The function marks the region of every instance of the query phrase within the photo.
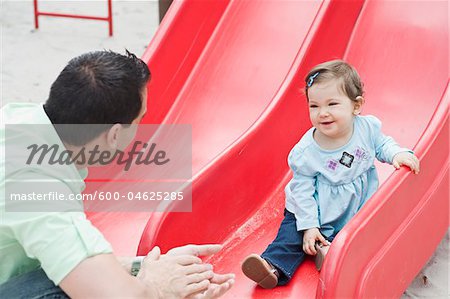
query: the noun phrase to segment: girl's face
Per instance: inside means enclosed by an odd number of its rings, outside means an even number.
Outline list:
[[[358,102],[353,101],[347,96],[343,92],[340,87],[342,83],[338,80],[331,80],[329,81],[313,84],[308,90],[310,119],[313,125],[319,132],[323,136],[330,139],[336,139],[348,137],[353,131],[353,124],[354,116],[360,113],[363,97],[357,97],[360,98]]]

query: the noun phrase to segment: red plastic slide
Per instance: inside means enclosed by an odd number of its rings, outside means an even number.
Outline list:
[[[112,243],[117,254],[134,254],[140,238],[138,253],[143,255],[156,244],[164,249],[189,243],[224,243],[226,249],[211,260],[218,272],[233,272],[237,273],[236,284],[226,297],[232,298],[393,297],[400,295],[432,254],[449,225],[448,160],[449,131],[448,52],[448,3],[444,1],[299,1],[257,0],[211,1],[187,0],[174,2],[143,58],[150,66],[153,76],[149,88],[147,123],[191,123],[193,135],[193,204],[191,213],[93,213],[88,215]],[[284,208],[284,185],[291,179],[286,160],[288,152],[310,126],[306,101],[301,91],[304,76],[311,66],[323,61],[343,57],[358,69],[366,88],[366,104],[363,114],[374,114],[382,120],[384,132],[395,137],[400,144],[414,149],[421,161],[421,173],[416,176],[403,169],[394,173],[392,166],[377,164],[382,185],[377,193],[335,239],[321,273],[316,272],[311,259],[304,263],[288,286],[267,290],[257,287],[240,273],[240,263],[247,254],[262,251],[275,236]]]

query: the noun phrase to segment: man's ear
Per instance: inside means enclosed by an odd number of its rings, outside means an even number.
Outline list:
[[[355,100],[356,100],[354,104],[354,109],[353,114],[355,115],[359,115],[361,113],[363,104],[364,104],[365,100],[362,96],[357,96]]]
[[[108,131],[106,135],[106,140],[109,147],[113,149],[117,149],[118,148],[120,133],[121,135],[122,125],[118,123],[116,124],[114,124]]]

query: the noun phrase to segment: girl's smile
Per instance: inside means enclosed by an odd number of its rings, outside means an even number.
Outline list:
[[[340,147],[350,140],[353,133],[353,124],[354,116],[360,113],[363,97],[358,97],[356,101],[352,101],[342,90],[342,81],[334,79],[328,81],[314,84],[308,89],[309,105],[310,119],[313,125],[317,130],[314,135],[316,142],[323,147],[330,149]]]

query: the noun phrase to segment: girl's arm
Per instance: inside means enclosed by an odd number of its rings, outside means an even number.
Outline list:
[[[293,178],[286,188],[286,197],[291,198],[295,201],[295,211],[293,211],[296,217],[296,222],[298,231],[316,227],[318,228],[320,227],[318,215],[318,206],[316,201],[313,196],[315,192],[315,188],[316,178],[307,176],[296,172]]]
[[[309,157],[309,152],[304,148],[298,145],[303,141],[299,141],[301,142],[293,148],[288,157],[288,163],[293,173],[293,179],[288,184],[285,189],[286,195],[286,208],[296,216],[296,222],[297,230],[300,231],[315,227],[319,228],[320,226],[318,214],[318,206],[314,196],[316,189],[316,174],[314,169],[311,165],[311,159],[314,157]]]
[[[381,162],[386,163],[393,164],[394,156],[399,153],[406,152],[413,154],[413,152],[409,149],[400,147],[392,137],[384,135],[381,129],[382,125],[381,121],[377,118],[373,116],[368,116],[369,122],[371,126],[372,132],[372,138],[375,149],[375,154],[377,159]]]

